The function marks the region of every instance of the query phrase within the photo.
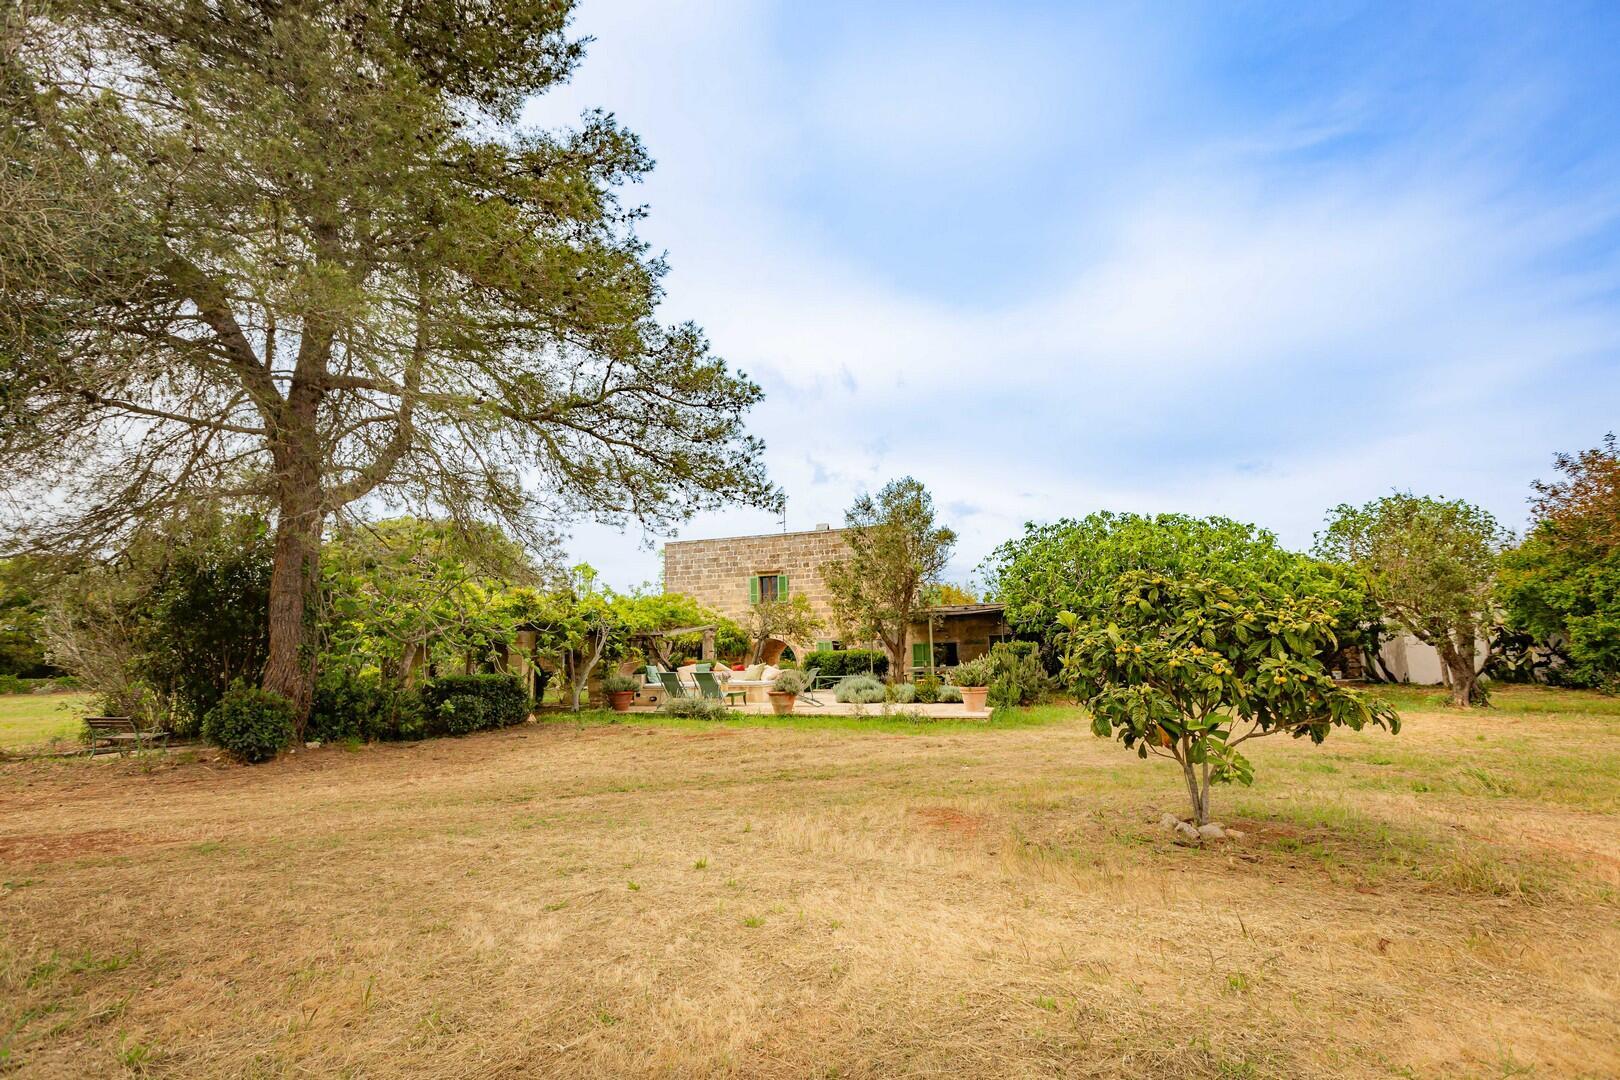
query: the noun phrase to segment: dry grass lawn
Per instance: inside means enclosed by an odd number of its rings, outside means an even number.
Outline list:
[[[1620,1076],[1620,703],[1522,691],[1497,711],[1458,716],[1410,693],[1404,734],[1336,735],[1323,747],[1275,739],[1257,746],[1257,786],[1217,792],[1218,816],[1249,831],[1244,841],[1199,851],[1173,846],[1155,823],[1163,809],[1180,811],[1177,776],[1092,737],[1073,710],[1050,710],[1022,726],[916,732],[775,726],[548,723],[456,741],[307,752],[255,769],[177,754],[158,760],[33,762],[0,766],[0,1064],[23,1075],[675,1076],[1534,1077]]]

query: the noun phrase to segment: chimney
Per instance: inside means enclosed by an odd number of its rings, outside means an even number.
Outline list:
[[[815,531],[829,531],[831,526],[827,523],[817,523],[815,526]]]

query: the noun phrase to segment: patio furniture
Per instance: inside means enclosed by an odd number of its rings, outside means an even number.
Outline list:
[[[768,694],[769,688],[773,685],[773,681],[761,680],[748,680],[732,679],[727,688],[740,688],[746,695],[745,699],[749,704],[769,704]]]
[[[142,731],[131,717],[85,717],[84,721],[89,734],[88,754],[92,757],[101,750],[119,751],[133,744],[136,751],[145,749],[157,741],[166,749],[170,733],[162,730]]]
[[[819,675],[819,668],[810,668],[805,672],[806,678],[806,688],[797,696],[810,704],[820,707],[826,704],[815,696],[816,682]]]
[[[690,698],[684,685],[677,674],[673,672],[664,672],[660,671],[658,675],[661,683],[670,699]]]
[[[746,691],[725,689],[713,673],[705,671],[700,671],[695,673],[694,677],[701,696],[713,700],[724,700],[729,707],[733,698],[738,698],[746,702],[747,696]]]

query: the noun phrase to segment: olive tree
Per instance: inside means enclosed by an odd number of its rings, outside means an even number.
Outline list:
[[[1316,537],[1316,552],[1322,557],[1357,569],[1369,593],[1390,622],[1437,649],[1454,704],[1464,708],[1488,700],[1479,678],[1490,658],[1491,629],[1494,622],[1493,591],[1499,556],[1510,538],[1489,512],[1463,501],[1396,493],[1358,507],[1342,504],[1330,512],[1328,526]]]
[[[425,516],[498,523],[525,541],[579,516],[663,526],[729,500],[775,509],[781,503],[741,422],[761,392],[712,354],[699,328],[658,321],[663,264],[633,232],[640,211],[615,194],[652,166],[639,141],[605,113],[589,112],[573,130],[535,130],[517,122],[527,100],[565,81],[583,57],[583,42],[567,34],[571,3],[518,0],[289,0],[285,3],[23,0],[0,12],[0,452],[1,546],[16,550],[115,550],[138,526],[201,505],[246,504],[267,514],[274,526],[266,686],[307,711],[314,680],[313,613],[324,527],[336,515],[386,504]]]
[[[1399,731],[1399,717],[1387,704],[1336,683],[1319,658],[1335,644],[1334,628],[1343,602],[1339,582],[1318,563],[1281,549],[1269,533],[1222,519],[1199,520],[1167,515],[1161,518],[1114,517],[1104,534],[1112,557],[1134,566],[1085,589],[1086,604],[1057,614],[1063,646],[1063,676],[1090,711],[1095,735],[1117,737],[1144,759],[1151,755],[1172,759],[1180,768],[1196,824],[1209,822],[1211,784],[1229,782],[1252,783],[1253,767],[1239,747],[1253,739],[1282,733],[1320,743],[1335,725],[1359,730],[1369,724]],[[1198,539],[1213,534],[1224,538],[1222,559],[1205,561]]]
[[[862,494],[845,514],[847,555],[823,567],[823,579],[831,595],[835,617],[849,638],[879,641],[889,656],[891,679],[906,671],[905,643],[909,625],[925,616],[931,586],[938,583],[955,547],[956,532],[936,523],[932,497],[922,483],[908,476],[889,483],[875,495]]]

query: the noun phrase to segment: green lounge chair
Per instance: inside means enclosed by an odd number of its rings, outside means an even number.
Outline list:
[[[681,682],[677,673],[659,671],[658,678],[666,692],[667,696],[670,700],[689,697],[685,687]]]
[[[727,690],[722,687],[716,675],[707,671],[699,671],[694,673],[694,678],[702,697],[714,700],[724,700],[729,707],[733,698],[739,698],[746,702],[746,692]]]
[[[816,684],[819,674],[819,668],[811,668],[805,671],[806,679],[806,689],[797,696],[812,705],[823,706],[825,703],[815,697]]]

